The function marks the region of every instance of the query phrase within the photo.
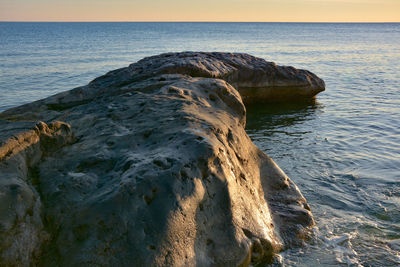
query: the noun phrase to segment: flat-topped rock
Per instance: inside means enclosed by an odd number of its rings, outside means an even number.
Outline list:
[[[288,66],[279,66],[272,62],[246,54],[241,53],[201,52],[183,52],[181,53],[167,53],[145,58],[127,67],[115,70],[95,79],[87,85],[64,92],[45,99],[5,111],[2,115],[11,113],[18,114],[23,113],[30,118],[34,119],[43,108],[51,110],[62,110],[91,100],[108,91],[112,91],[116,94],[125,90],[132,90],[132,86],[136,86],[143,88],[151,88],[152,84],[147,81],[162,74],[184,75],[193,77],[216,78],[225,80],[239,91],[244,103],[262,103],[296,101],[313,98],[319,93],[325,90],[325,85],[324,81],[308,70],[303,70]]]
[[[271,63],[243,54],[187,52],[146,58],[128,67],[110,72],[86,85],[48,98],[8,110],[0,114],[0,125],[6,129],[0,132],[0,262],[10,265],[69,266],[73,265],[106,266],[240,266],[271,261],[275,253],[283,249],[300,244],[308,235],[313,219],[306,201],[296,186],[270,158],[253,144],[245,131],[246,111],[241,94],[247,88],[277,87],[281,82],[267,78],[273,76],[268,69],[302,74],[285,77],[295,90],[302,86],[299,77],[304,74],[311,87],[319,81],[315,75],[288,67],[278,67]]]
[[[156,56],[146,58],[129,66],[127,70],[133,74],[152,74],[169,73],[173,74],[177,73],[184,74],[194,77],[218,78],[227,81],[239,91],[245,103],[262,102],[260,103],[275,102],[311,98],[320,92],[325,90],[325,85],[324,81],[311,72],[288,66],[279,66],[272,62],[268,62],[263,59],[246,54],[240,53],[225,53],[186,52],[182,53],[168,53]]]

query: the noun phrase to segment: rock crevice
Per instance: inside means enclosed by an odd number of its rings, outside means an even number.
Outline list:
[[[36,166],[44,155],[52,152],[73,141],[73,136],[69,125],[65,123],[56,121],[49,124],[42,122],[37,123],[25,122],[14,122],[0,121],[0,225],[0,266],[28,266],[36,261],[41,253],[40,247],[45,240],[48,239],[48,233],[45,231],[42,218],[43,214],[43,208],[39,193],[36,188],[39,181]]]

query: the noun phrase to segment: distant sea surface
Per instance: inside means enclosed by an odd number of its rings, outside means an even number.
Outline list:
[[[253,23],[5,23],[0,23],[0,111],[85,84],[110,70],[126,66],[146,56],[173,51],[216,51],[245,52],[281,64],[310,70],[325,80],[327,88],[314,102],[299,104],[271,104],[248,107],[247,132],[255,143],[275,160],[280,167],[293,179],[309,202],[316,221],[315,234],[303,247],[286,251],[280,254],[280,262],[286,266],[400,266],[400,24]]]

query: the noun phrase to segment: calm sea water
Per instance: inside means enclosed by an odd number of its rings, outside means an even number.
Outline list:
[[[246,52],[280,64],[311,70],[324,79],[328,89],[319,95],[316,101],[303,104],[294,104],[255,106],[249,108],[247,130],[250,136],[259,147],[270,155],[297,184],[309,202],[316,220],[315,235],[304,247],[281,253],[281,263],[287,266],[400,266],[400,24],[229,23],[0,23],[0,111],[87,83],[94,78],[112,69],[123,67],[144,57],[164,52],[189,50],[196,51],[219,51]]]

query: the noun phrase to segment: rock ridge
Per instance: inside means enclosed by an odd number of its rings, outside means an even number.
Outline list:
[[[324,89],[324,82],[310,72],[289,67],[281,67],[246,54],[190,52],[164,54],[144,59],[127,67],[110,72],[81,87],[0,113],[0,199],[0,241],[0,264],[21,266],[40,265],[139,266],[245,266],[270,262],[278,251],[303,243],[313,222],[311,212],[299,189],[273,161],[253,144],[245,131],[246,113],[244,102],[287,100],[301,96],[311,98]],[[284,92],[270,93],[283,88]]]

